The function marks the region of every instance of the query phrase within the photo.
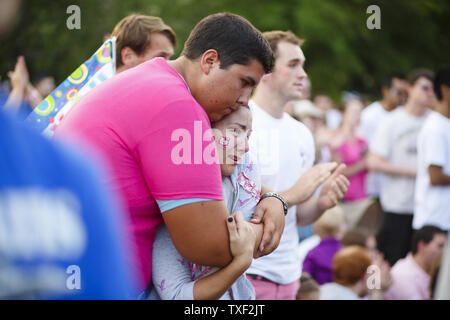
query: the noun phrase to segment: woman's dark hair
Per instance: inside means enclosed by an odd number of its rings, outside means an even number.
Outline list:
[[[270,73],[273,67],[274,59],[272,52],[268,43],[260,32],[251,23],[241,16],[229,13],[219,13],[207,16],[203,19],[195,26],[185,44],[182,54],[191,60],[197,59],[207,50],[212,49],[217,50],[221,64],[220,66],[223,70],[234,64],[249,65],[254,58],[261,63],[266,73]]]

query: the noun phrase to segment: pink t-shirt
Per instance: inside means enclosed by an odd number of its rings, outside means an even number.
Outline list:
[[[342,157],[342,162],[347,165],[351,165],[356,163],[363,158],[363,153],[367,148],[367,144],[365,140],[357,137],[354,143],[346,141],[334,151]],[[363,170],[352,176],[348,178],[350,185],[344,197],[344,200],[352,201],[365,198],[367,195],[365,185],[367,170]]]
[[[430,277],[415,261],[411,253],[409,253],[407,257],[396,262],[396,263],[391,270],[392,284],[384,295],[384,299],[389,300],[430,300],[430,295],[428,290],[430,282]]]
[[[80,138],[99,153],[105,160],[111,171],[106,182],[109,187],[121,195],[129,213],[130,227],[136,244],[140,270],[143,277],[142,290],[146,288],[151,278],[151,269],[152,247],[157,227],[163,222],[161,213],[155,200],[170,200],[190,198],[197,198],[223,200],[220,167],[211,157],[215,157],[215,146],[208,117],[204,110],[190,94],[188,86],[180,75],[163,58],[156,58],[117,75],[91,91],[79,101],[56,130],[55,136],[73,136]]]

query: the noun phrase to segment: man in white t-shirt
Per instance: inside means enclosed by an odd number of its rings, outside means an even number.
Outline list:
[[[342,174],[344,164],[336,169],[337,164],[321,164],[309,169],[313,166],[315,153],[313,135],[305,126],[288,115],[284,110],[286,103],[291,100],[302,98],[301,91],[306,74],[303,68],[305,58],[300,46],[302,41],[290,32],[275,31],[263,33],[275,55],[275,65],[272,73],[261,79],[249,104],[253,117],[253,131],[250,141],[250,151],[258,161],[262,177],[262,183],[279,193],[286,201],[290,208],[285,219],[285,227],[278,247],[272,254],[254,260],[246,275],[255,287],[256,299],[279,300],[295,299],[296,293],[299,287],[300,263],[297,249],[298,243],[297,223],[307,226],[319,218],[324,211],[334,206],[344,195],[348,187],[348,181]],[[323,181],[324,182],[317,198],[310,197]],[[304,190],[308,190],[306,198]]]
[[[445,230],[450,230],[450,68],[440,70],[436,76],[434,83],[434,88],[436,95],[439,100],[436,104],[433,112],[428,118],[419,134],[418,141],[418,169],[416,181],[415,203],[413,223],[413,228],[417,230],[426,225],[433,225]]]
[[[374,135],[379,125],[388,114],[398,106],[402,105],[406,102],[407,94],[407,82],[404,75],[400,74],[389,74],[384,80],[381,88],[382,96],[382,100],[374,102],[362,110],[360,124],[358,128],[358,134],[365,138],[369,146],[373,139]],[[366,179],[366,190],[369,195],[375,198],[379,198],[381,187],[382,174],[378,172],[369,172]]]
[[[368,160],[369,169],[384,172],[380,197],[381,206],[384,212],[384,217],[377,238],[379,249],[384,255],[386,259],[392,266],[398,260],[405,257],[410,250],[412,231],[412,222],[414,207],[414,199],[415,179],[417,168],[417,137],[420,130],[429,113],[428,107],[433,103],[435,98],[433,90],[433,74],[426,70],[419,70],[412,73],[408,78],[408,99],[404,107],[400,107],[390,113],[380,125],[370,146],[370,152]]]

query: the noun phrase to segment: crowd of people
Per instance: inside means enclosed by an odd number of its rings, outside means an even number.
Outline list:
[[[303,40],[290,31],[259,32],[246,18],[222,12],[205,17],[192,30],[179,57],[171,61],[177,41],[176,34],[161,18],[134,14],[123,18],[110,34],[116,38],[116,75],[83,95],[59,125],[51,142],[20,123],[56,86],[51,76],[32,83],[22,56],[8,75],[11,89],[0,92],[0,121],[2,158],[0,162],[0,270],[0,298],[175,299],[193,300],[216,299],[255,300],[356,299],[432,299],[437,293],[449,299],[449,284],[435,291],[440,278],[448,277],[448,265],[441,258],[445,252],[450,221],[450,68],[443,68],[435,73],[419,68],[408,75],[390,74],[381,85],[382,100],[369,104],[356,92],[343,94],[341,109],[324,92],[311,97],[312,81],[304,70]],[[67,272],[69,266],[78,266],[82,278]]]
[[[385,283],[391,283],[383,297],[387,299],[430,299],[432,279],[435,274],[446,243],[446,234],[450,227],[449,188],[445,181],[448,177],[448,151],[450,146],[448,136],[448,110],[445,98],[449,73],[449,68],[438,71],[435,76],[431,71],[423,69],[414,70],[407,76],[400,74],[388,75],[382,85],[382,99],[365,107],[362,99],[353,94],[343,101],[343,110],[338,127],[327,125],[327,114],[329,107],[323,107],[324,95],[318,95],[314,101],[293,102],[292,115],[309,126],[315,137],[316,148],[320,149],[318,162],[332,160],[348,165],[344,173],[350,181],[350,186],[340,205],[346,216],[344,227],[348,229],[348,235],[344,233],[338,238],[367,246],[367,239],[375,242],[377,250],[392,269]],[[302,256],[310,250],[304,261],[304,269],[318,284],[322,284],[322,278],[313,276],[319,270],[331,272],[335,265],[332,254],[318,256],[326,262],[327,268],[323,267],[310,271],[311,258],[317,255],[316,251],[324,252],[321,231],[314,231],[315,236],[299,245]],[[422,242],[429,255],[426,263],[418,256],[417,242]],[[335,241],[335,236],[330,234],[327,241]]]

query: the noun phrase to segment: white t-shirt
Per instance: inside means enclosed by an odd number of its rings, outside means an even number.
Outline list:
[[[256,160],[260,170],[262,183],[277,192],[285,191],[291,188],[305,171],[314,164],[315,150],[314,139],[308,128],[284,112],[282,119],[276,119],[259,107],[251,100],[249,104],[253,118],[253,132],[250,139],[250,152]],[[301,271],[299,265],[297,222],[296,207],[292,206],[288,211],[285,221],[285,228],[278,247],[271,254],[254,260],[247,273],[260,275],[274,282],[281,284],[286,284],[299,280]]]
[[[364,137],[369,145],[373,140],[376,131],[379,125],[385,118],[389,113],[389,112],[385,110],[379,101],[376,101],[368,106],[362,111],[360,124],[357,130],[358,135]],[[374,197],[379,197],[381,190],[382,173],[378,172],[369,172],[366,177],[366,192],[370,195]]]
[[[361,298],[357,295],[349,288],[339,284],[332,282],[331,283],[327,283],[321,286],[320,287],[320,300],[361,300]]]
[[[389,162],[398,166],[413,168],[417,167],[417,137],[420,130],[429,113],[428,111],[423,117],[416,117],[405,111],[403,107],[400,107],[388,114],[377,130],[373,141],[370,146],[370,151],[388,160]],[[415,177],[395,176],[385,174],[383,177],[382,186],[380,197],[381,204],[384,211],[407,214],[412,214],[414,210],[414,201]]]
[[[433,165],[442,167],[444,174],[450,175],[450,120],[437,112],[432,112],[419,134],[418,141],[418,172],[416,181],[415,206],[413,225],[413,229],[419,229],[425,225],[434,225],[445,230],[450,230],[450,186],[431,186],[428,171],[428,166]]]

